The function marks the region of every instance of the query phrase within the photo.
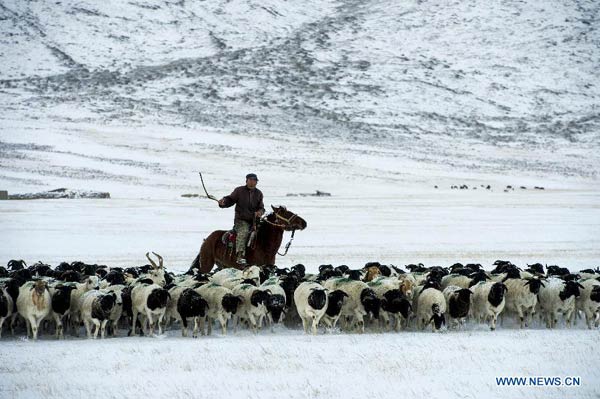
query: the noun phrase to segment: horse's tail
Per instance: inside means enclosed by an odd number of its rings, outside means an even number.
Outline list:
[[[194,259],[190,267],[190,270],[195,269],[200,269],[200,261],[201,251],[199,251],[197,255]]]

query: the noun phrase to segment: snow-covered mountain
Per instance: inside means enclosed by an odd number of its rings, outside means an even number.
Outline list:
[[[598,30],[600,3],[593,1],[482,1],[305,0],[301,2],[268,0],[170,1],[73,0],[51,1],[1,0],[0,5],[0,125],[3,142],[21,141],[14,129],[16,120],[143,126],[151,123],[282,139],[298,137],[323,145],[325,139],[352,145],[371,145],[419,163],[501,172],[508,169],[589,178],[598,177],[600,137],[600,34]],[[26,167],[14,157],[21,148],[4,143],[0,151],[14,158],[1,164],[16,171]]]

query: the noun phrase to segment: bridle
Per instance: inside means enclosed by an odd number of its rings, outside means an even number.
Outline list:
[[[284,228],[290,225],[291,223],[298,215],[294,213],[290,212],[293,215],[288,218],[285,217],[281,215],[276,211],[274,213],[277,222],[277,220],[282,220],[286,224],[282,224],[269,221],[266,217],[262,220],[273,226],[281,228]],[[295,229],[291,230],[295,232]]]
[[[294,213],[290,212],[293,215],[287,218],[279,214],[277,210],[274,213],[276,220],[281,220],[285,222],[285,224],[274,223],[274,222],[269,221],[266,217],[262,220],[273,226],[278,227],[284,229],[291,224],[291,223],[298,215]],[[286,244],[284,253],[282,255],[278,250],[277,254],[284,257],[287,253],[293,241],[296,229],[292,229],[292,234],[290,239],[288,243]]]

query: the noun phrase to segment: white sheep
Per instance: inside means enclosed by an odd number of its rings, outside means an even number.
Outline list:
[[[135,328],[138,314],[142,315],[142,327],[145,333],[153,334],[155,325],[158,325],[159,336],[162,332],[161,325],[170,299],[169,292],[157,284],[137,284],[131,289],[132,309],[133,316],[132,321],[132,330],[135,334]],[[149,331],[145,330],[146,324],[146,320],[149,327]]]
[[[567,327],[570,327],[573,315],[576,308],[576,298],[580,296],[580,289],[584,286],[574,281],[565,281],[556,277],[551,277],[546,280],[545,287],[540,287],[539,298],[539,303],[541,311],[546,321],[546,326],[551,329],[557,326],[559,312],[565,316]]]
[[[170,327],[172,320],[180,320],[177,309],[177,305],[181,294],[190,287],[186,285],[176,285],[168,289],[171,301],[169,301],[164,314],[163,320],[165,327]]]
[[[281,287],[279,277],[271,277],[262,283],[259,288],[263,290],[268,290],[270,293],[269,298],[266,304],[267,310],[267,318],[269,325],[278,324],[283,320],[286,303],[286,294],[282,286]]]
[[[207,332],[209,336],[212,332],[212,326],[216,319],[218,320],[221,326],[223,335],[226,335],[227,331],[227,323],[230,318],[237,313],[242,302],[242,297],[235,296],[230,289],[215,283],[207,283],[195,289],[208,303],[208,308],[207,319],[208,319]]]
[[[115,293],[116,297],[115,305],[109,316],[109,323],[112,329],[112,335],[117,337],[118,333],[119,322],[123,313],[123,304],[122,293],[125,288],[125,285],[112,285],[107,288],[102,292],[109,293]]]
[[[32,333],[33,339],[37,340],[39,328],[41,322],[49,313],[51,309],[51,296],[46,282],[42,280],[32,281],[26,283],[20,287],[17,299],[17,312],[26,320],[28,337]]]
[[[210,277],[210,282],[223,286],[231,290],[236,286],[242,283],[244,279],[241,271],[233,268],[227,268],[218,271]]]
[[[507,288],[505,308],[504,312],[512,313],[518,315],[520,322],[520,328],[527,327],[535,311],[538,300],[538,294],[541,287],[545,285],[541,280],[534,278],[529,279],[509,279],[504,282]]]
[[[587,279],[579,281],[583,287],[580,291],[580,297],[576,299],[576,307],[578,310],[583,312],[586,318],[586,323],[589,329],[591,329],[593,324],[598,327],[600,320],[600,281],[593,279]]]
[[[445,326],[446,301],[442,292],[435,288],[426,288],[418,295],[417,304],[417,328],[424,329],[430,324],[432,324],[432,331],[440,330],[443,324]]]
[[[80,307],[79,309],[80,299],[84,293],[95,289],[99,289],[99,278],[96,276],[87,276],[84,282],[75,284],[76,288],[71,292],[70,301],[70,312],[71,324],[76,336],[79,336],[79,328],[81,319],[80,316]]]
[[[117,299],[117,295],[113,292],[109,292],[97,290],[92,290],[83,294],[80,300],[79,306],[80,312],[87,334],[87,338],[92,338],[91,325],[94,324],[96,328],[92,337],[96,340],[99,330],[101,331],[101,338],[105,338],[106,325],[110,320],[111,313],[116,305]]]
[[[302,321],[305,333],[309,333],[309,325],[314,336],[317,332],[317,327],[321,319],[327,310],[328,304],[328,299],[327,292],[323,286],[314,282],[304,282],[299,285],[294,292],[294,300],[297,311]]]
[[[490,330],[495,330],[498,315],[503,311],[506,302],[505,295],[507,288],[503,283],[491,281],[493,282],[480,282],[471,287],[472,294],[471,301],[472,314],[477,322],[486,322],[489,318],[490,322]]]
[[[341,311],[341,316],[352,317],[354,323],[358,328],[360,333],[364,333],[365,329],[364,322],[364,316],[371,314],[375,319],[379,319],[379,314],[381,302],[372,289],[364,282],[343,278],[334,278],[326,281],[323,286],[330,291],[340,290],[346,293],[348,297],[344,302]],[[344,327],[351,327],[344,324]]]
[[[260,271],[261,271],[260,267],[256,266],[249,266],[242,270],[242,278],[245,280],[252,280],[257,284],[255,285],[260,285]]]
[[[240,307],[234,318],[234,331],[235,331],[240,320],[244,320],[248,322],[255,333],[257,333],[258,328],[262,326],[262,322],[267,313],[266,303],[269,297],[270,293],[250,284],[240,284],[236,286],[232,290],[233,295],[238,296],[242,298],[242,302]]]

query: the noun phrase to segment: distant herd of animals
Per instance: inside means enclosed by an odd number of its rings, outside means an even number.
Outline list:
[[[468,190],[470,187],[466,184],[462,184],[460,185],[451,185],[450,187],[451,189]],[[507,185],[503,190],[505,192],[514,191],[515,187],[511,185]],[[481,184],[480,187],[481,189],[492,190],[492,189],[491,185],[487,185]],[[544,187],[540,186],[534,186],[535,191],[536,190],[544,190]],[[527,186],[520,186],[519,189],[523,190],[527,190]],[[472,190],[476,190],[479,188],[476,186],[472,186],[471,188]],[[439,188],[438,185],[435,185],[434,188],[437,189]]]
[[[21,260],[11,260],[6,267],[0,267],[0,337],[4,328],[14,335],[25,334],[35,340],[42,334],[64,339],[65,335],[80,336],[83,327],[90,338],[137,334],[152,336],[174,328],[180,328],[183,336],[211,334],[214,326],[224,335],[242,328],[256,331],[282,324],[288,328],[303,328],[306,333],[316,334],[320,330],[364,333],[366,329],[372,332],[464,329],[465,323],[483,323],[496,330],[498,319],[511,318],[522,328],[538,325],[555,328],[563,325],[568,328],[580,319],[591,329],[598,329],[600,317],[600,268],[588,269],[573,273],[564,267],[533,264],[521,269],[508,261],[497,260],[489,272],[479,264],[454,264],[448,267],[413,264],[401,268],[370,262],[358,270],[346,266],[320,265],[317,273],[307,273],[302,263],[286,269],[274,265],[250,266],[242,270],[227,268],[204,273],[193,267],[183,274],[168,272],[161,255],[154,253],[156,260],[147,253],[148,265],[127,268],[111,267],[80,262],[62,263],[55,267],[39,262],[30,266]]]

